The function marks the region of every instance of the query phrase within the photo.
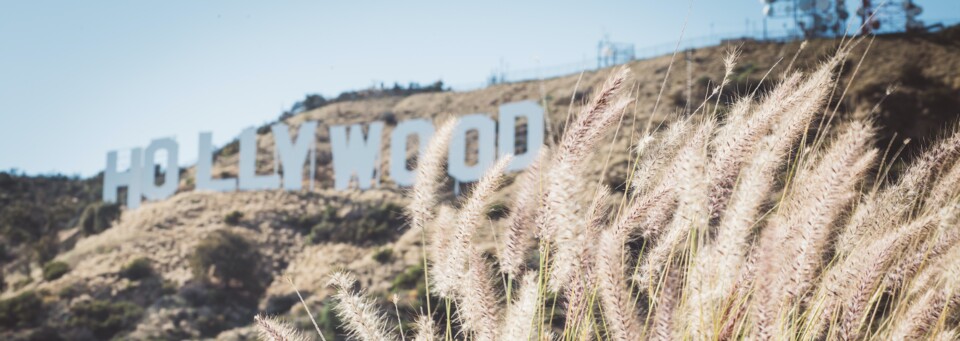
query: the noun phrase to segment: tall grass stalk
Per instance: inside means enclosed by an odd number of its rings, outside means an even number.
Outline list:
[[[837,83],[836,76],[856,38],[806,75],[788,70],[770,91],[755,98],[755,92],[733,101],[722,117],[706,105],[656,131],[641,132],[632,148],[632,173],[622,197],[614,198],[607,187],[583,180],[598,147],[635,107],[628,87],[630,69],[618,68],[577,115],[572,115],[558,143],[542,153],[526,173],[519,176],[505,229],[492,257],[481,248],[476,232],[483,224],[491,195],[498,190],[509,157],[501,158],[456,209],[441,202],[443,162],[454,121],[443,124],[419,163],[409,211],[411,225],[423,233],[428,295],[441,299],[447,309],[428,310],[408,333],[413,340],[691,340],[954,339],[960,325],[960,230],[957,205],[960,198],[960,133],[955,129],[905,167],[895,179],[888,177],[887,153],[874,148],[875,130],[870,121],[836,122],[828,105]],[[338,273],[330,283],[337,291],[337,311],[355,340],[401,340],[347,275]],[[724,59],[726,77],[705,100],[717,103],[736,62],[736,52]],[[279,328],[269,320],[257,319],[266,337]]]

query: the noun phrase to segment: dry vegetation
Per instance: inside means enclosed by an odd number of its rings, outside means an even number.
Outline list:
[[[99,181],[0,175],[0,253],[5,285],[0,296],[0,340],[188,339],[251,340],[261,330],[265,339],[296,335],[305,339],[341,340],[364,325],[369,339],[449,339],[634,339],[839,338],[904,339],[949,338],[957,325],[953,293],[957,254],[951,205],[956,203],[955,135],[929,140],[955,118],[960,104],[960,28],[929,35],[880,37],[854,45],[822,66],[822,56],[836,54],[836,40],[813,40],[798,54],[800,43],[742,42],[740,58],[723,63],[724,48],[709,48],[629,63],[617,92],[604,84],[616,70],[604,69],[547,80],[501,84],[470,92],[435,92],[337,100],[282,120],[294,128],[305,120],[320,120],[325,125],[386,120],[389,135],[392,121],[480,112],[495,114],[498,104],[534,98],[546,108],[550,150],[530,172],[495,177],[465,188],[466,197],[453,198],[450,182],[443,183],[440,159],[420,160],[422,181],[409,198],[404,198],[385,172],[382,187],[366,191],[333,192],[327,129],[319,129],[316,190],[215,193],[189,192],[192,169],[184,170],[181,194],[133,211],[99,203]],[[214,174],[236,176],[236,158],[227,146],[219,153]],[[273,167],[271,137],[261,135],[258,167],[264,172]],[[349,316],[367,316],[372,324],[357,325]],[[366,313],[337,316],[350,305]],[[589,102],[590,93],[605,93],[603,102]],[[230,256],[237,247],[248,249],[243,258]],[[257,312],[272,317],[253,320]]]
[[[529,340],[824,339],[951,339],[957,338],[960,264],[960,228],[957,224],[960,171],[960,133],[952,131],[891,177],[890,170],[901,148],[876,149],[876,129],[870,120],[838,120],[830,96],[841,96],[845,88],[835,78],[852,46],[866,43],[860,40],[848,43],[810,73],[789,72],[768,81],[776,84],[764,96],[743,95],[721,113],[717,104],[736,67],[736,52],[724,59],[725,76],[707,95],[703,105],[659,130],[650,130],[632,139],[634,151],[627,191],[616,194],[599,182],[582,180],[594,153],[635,108],[625,68],[614,73],[581,112],[570,119],[561,139],[519,179],[505,230],[497,237],[496,256],[486,255],[476,241],[478,233],[486,227],[486,211],[501,182],[506,158],[492,167],[454,209],[439,200],[443,160],[453,120],[443,124],[420,161],[408,211],[409,223],[425,242],[426,293],[440,300],[426,300],[414,330],[396,324],[400,314],[381,310],[349,273],[335,272],[329,283],[336,291],[336,311],[349,335],[358,340]],[[298,339],[273,320],[257,319],[265,340]]]

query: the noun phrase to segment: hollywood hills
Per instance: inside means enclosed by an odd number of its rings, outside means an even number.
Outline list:
[[[331,313],[327,274],[345,268],[358,276],[362,287],[386,300],[397,293],[401,310],[408,316],[423,298],[420,235],[408,232],[403,220],[404,190],[393,185],[388,172],[384,174],[381,187],[364,191],[333,191],[329,137],[322,128],[318,132],[318,165],[314,191],[286,192],[280,190],[224,193],[193,192],[192,167],[183,170],[177,194],[165,201],[144,203],[137,211],[99,202],[101,178],[76,179],[0,173],[0,257],[3,263],[3,291],[0,297],[0,337],[7,339],[169,339],[202,338],[237,340],[252,339],[252,316],[259,312],[285,316],[303,329],[313,329],[294,289],[299,289],[325,331],[337,330],[337,318]],[[960,114],[960,28],[956,27],[933,34],[881,36],[863,41],[844,63],[830,104],[843,118],[862,117],[875,112],[882,135],[879,146],[911,140],[903,154],[907,159]],[[310,110],[279,118],[292,128],[309,119],[325,125],[360,123],[383,120],[388,134],[392,122],[412,118],[437,119],[471,113],[495,114],[499,104],[532,99],[545,108],[549,144],[564,128],[569,112],[576,111],[612,70],[602,69],[544,80],[500,84],[473,91],[366,92],[310,106]],[[717,46],[628,63],[635,81],[629,88],[638,97],[636,108],[622,120],[618,133],[594,154],[595,166],[588,179],[622,191],[627,177],[631,144],[647,126],[655,128],[697,106],[723,76],[722,58],[729,46]],[[727,42],[743,51],[729,87],[720,100],[721,106],[740,95],[766,91],[791,66],[807,71],[836,50],[838,40],[811,40],[801,51],[801,43]],[[229,144],[218,151],[212,174],[222,177],[237,177],[237,144]],[[264,173],[274,167],[271,131],[261,128],[258,135],[258,169]],[[502,211],[494,210],[483,233],[492,241],[501,227]],[[509,185],[496,200],[506,202],[511,192]],[[455,200],[451,182],[449,200]]]

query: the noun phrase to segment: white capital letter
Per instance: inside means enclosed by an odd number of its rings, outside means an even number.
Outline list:
[[[199,135],[198,159],[196,169],[196,188],[199,190],[207,190],[219,192],[225,192],[237,190],[237,180],[234,178],[212,179],[213,148],[212,141],[212,133],[208,132],[201,132]]]
[[[303,167],[309,152],[313,149],[317,124],[315,121],[307,121],[302,123],[298,131],[297,140],[291,143],[291,139],[288,126],[282,123],[274,124],[271,128],[274,136],[275,144],[283,169],[283,188],[289,190],[299,190],[302,188],[303,174]]]
[[[496,158],[495,147],[496,122],[492,119],[483,114],[472,114],[463,117],[459,120],[454,130],[448,153],[449,174],[460,182],[467,183],[479,180],[485,170],[492,166]],[[477,152],[477,163],[471,166],[466,164],[466,133],[471,130],[476,130],[478,135]]]
[[[506,104],[499,107],[499,133],[498,140],[499,156],[515,154],[517,117],[526,117],[526,143],[525,152],[515,156],[505,170],[510,171],[518,171],[527,167],[538,155],[544,140],[544,113],[542,108],[533,101],[528,100],[519,102]]]
[[[129,171],[119,172],[117,168],[117,151],[108,152],[107,157],[107,166],[104,172],[104,181],[102,191],[104,202],[113,203],[117,202],[117,192],[121,186],[127,187],[127,209],[135,209],[139,207],[141,199],[141,173],[142,168],[141,153],[141,148],[135,148],[131,151]]]
[[[256,129],[251,127],[243,130],[240,135],[239,162],[239,188],[242,190],[252,190],[275,189],[280,187],[280,180],[275,166],[271,174],[261,176],[256,174],[257,152],[258,150]]]
[[[170,138],[163,138],[161,139],[153,140],[144,152],[144,158],[143,195],[150,200],[160,200],[168,198],[176,192],[179,182],[178,146],[177,142]],[[157,170],[155,156],[160,149],[166,151],[167,160],[164,166],[165,171],[163,184],[159,186],[156,185],[155,180]]]
[[[407,154],[407,140],[410,135],[417,135],[418,139],[418,144],[417,161],[421,156],[434,132],[434,128],[431,122],[426,119],[411,119],[399,123],[393,130],[391,135],[390,152],[390,176],[398,186],[412,186],[414,183],[414,174],[412,170],[408,169]]]
[[[335,189],[342,190],[347,188],[354,172],[358,180],[359,189],[367,189],[371,187],[371,182],[377,167],[376,163],[378,158],[382,131],[384,124],[380,122],[374,122],[369,125],[367,138],[364,139],[361,125],[357,124],[350,126],[348,133],[347,126],[330,126],[330,139],[333,161],[335,180]]]

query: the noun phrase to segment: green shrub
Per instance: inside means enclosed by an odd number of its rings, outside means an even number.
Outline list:
[[[391,291],[419,289],[419,287],[424,285],[424,271],[423,264],[419,264],[407,268],[405,271],[394,278],[391,284]]]
[[[325,222],[338,219],[337,216],[337,209],[333,206],[326,206],[322,212],[314,214],[286,217],[284,220],[285,223],[290,224],[300,232],[311,233],[314,226]]]
[[[329,206],[324,212],[301,221],[306,224],[312,223],[309,239],[314,243],[325,242],[339,242],[363,245],[375,245],[387,242],[395,238],[400,233],[400,227],[404,224],[403,207],[390,203],[384,203],[377,206],[373,206],[355,210],[346,216],[340,216],[335,208]]]
[[[322,306],[317,315],[317,324],[324,333],[327,340],[335,340],[338,335],[345,335],[347,331],[343,329],[343,324],[336,312],[335,308],[337,303],[331,299],[327,299],[323,301]]]
[[[263,309],[265,314],[272,316],[283,314],[287,313],[295,305],[300,303],[299,298],[296,293],[290,293],[285,295],[274,295],[267,298],[265,309]]]
[[[31,244],[41,238],[52,235],[63,229],[74,227],[80,214],[89,203],[99,200],[101,193],[101,179],[96,177],[84,180],[78,178],[58,175],[29,176],[15,172],[0,171],[0,223],[0,234],[11,247],[17,247],[26,244]]]
[[[52,281],[58,279],[70,271],[70,268],[68,264],[63,262],[57,261],[46,263],[43,267],[43,276],[44,280],[48,281]]]
[[[56,328],[48,325],[44,325],[29,331],[27,335],[25,335],[24,341],[57,341],[70,340],[68,339],[64,339],[58,332]],[[16,340],[21,340],[19,339],[13,339]]]
[[[145,257],[141,257],[133,260],[122,268],[119,273],[120,277],[132,280],[139,280],[150,277],[154,274],[151,260]]]
[[[57,234],[51,234],[36,241],[32,246],[36,261],[41,264],[45,263],[55,258],[59,251],[59,240]]]
[[[497,220],[501,219],[505,217],[509,214],[509,207],[505,203],[501,202],[495,202],[490,205],[489,211],[488,209],[487,213],[487,217],[492,220]]]
[[[119,218],[121,212],[119,204],[115,203],[96,202],[88,205],[84,210],[80,218],[80,226],[87,235],[97,234],[109,228],[113,222]]]
[[[33,279],[30,277],[26,277],[26,278],[16,281],[13,286],[13,290],[19,290],[29,284],[33,283]]]
[[[740,83],[747,81],[752,74],[759,68],[753,63],[748,62],[734,68],[733,72],[734,72],[733,82]]]
[[[42,229],[47,223],[42,215],[42,208],[36,206],[26,201],[10,201],[10,204],[0,208],[0,228],[2,228],[2,234],[15,245],[22,243],[35,241],[43,236]]]
[[[393,253],[392,248],[381,248],[374,252],[372,256],[373,259],[382,264],[386,263],[392,259]]]
[[[32,291],[28,291],[8,299],[4,300],[0,300],[0,326],[6,327],[3,329],[18,329],[38,326],[42,321],[44,313],[42,301],[38,295]]]
[[[229,225],[238,225],[240,221],[240,220],[243,216],[243,213],[238,211],[230,211],[224,218],[224,222]]]
[[[178,295],[191,307],[198,308],[199,313],[188,322],[200,332],[200,336],[207,338],[214,338],[222,331],[250,324],[250,317],[258,313],[259,293],[243,289],[216,287],[197,281],[187,283],[179,289]]]
[[[177,293],[178,288],[176,283],[169,280],[164,279],[162,282],[161,287],[161,291],[162,295],[172,295]]]
[[[58,298],[68,300],[89,292],[87,287],[81,283],[77,282],[67,286],[58,291],[56,295]]]
[[[0,240],[0,262],[3,262],[9,259],[10,255],[8,252],[8,246]]]
[[[97,339],[106,340],[111,338],[121,331],[130,329],[135,326],[137,322],[141,317],[143,312],[142,308],[132,302],[124,301],[112,302],[104,300],[91,300],[78,303],[71,307],[69,316],[66,321],[66,325],[73,328],[80,328],[89,330]]]
[[[217,155],[222,157],[234,155],[238,153],[239,149],[239,140],[233,140],[218,151]]]
[[[194,278],[204,284],[254,290],[259,290],[262,284],[257,272],[260,257],[255,246],[242,236],[229,231],[219,230],[209,235],[199,242],[194,252],[189,258],[189,262]]]
[[[202,336],[211,338],[214,337],[223,331],[229,329],[230,325],[229,322],[224,314],[212,313],[214,314],[205,314],[198,316],[194,322],[194,324]]]

